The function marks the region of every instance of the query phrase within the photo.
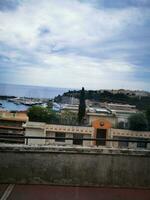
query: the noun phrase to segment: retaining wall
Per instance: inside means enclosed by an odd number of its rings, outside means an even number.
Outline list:
[[[111,149],[107,148],[99,149],[101,148],[79,147],[62,147],[52,146],[46,147],[18,145],[4,145],[0,147],[0,183],[13,183],[36,184],[44,184],[84,186],[105,186],[128,187],[141,187],[150,188],[150,151],[146,150]]]

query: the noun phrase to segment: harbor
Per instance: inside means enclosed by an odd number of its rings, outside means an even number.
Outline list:
[[[20,104],[30,106],[36,105],[40,105],[44,103],[44,102],[39,99],[29,98],[21,97],[18,97],[14,98],[8,99],[9,102],[13,102],[15,104],[19,105]]]
[[[30,107],[36,105],[40,105],[46,107],[47,105],[47,99],[41,99],[43,100],[35,98],[18,97],[10,98],[8,97],[4,99],[0,99],[0,110],[15,111],[25,111]]]

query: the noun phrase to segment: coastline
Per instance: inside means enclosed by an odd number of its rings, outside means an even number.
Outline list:
[[[10,96],[4,95],[0,95],[0,100],[5,100],[13,98],[16,98],[16,96]]]
[[[0,99],[4,99],[16,97],[36,98],[39,99],[51,99],[57,96],[58,95],[62,95],[63,93],[68,91],[70,89],[64,88],[51,87],[43,86],[32,86],[24,85],[6,84],[0,83]]]
[[[37,105],[42,105],[47,104],[47,103],[49,99],[34,98],[24,97],[7,96],[0,96],[0,110],[17,111],[26,111],[30,106]]]
[[[35,105],[42,105],[47,103],[48,101],[53,99],[59,95],[62,95],[70,89],[64,88],[47,87],[41,86],[34,86],[22,85],[8,84],[0,83],[0,110],[17,111],[23,111],[27,110],[30,106]]]

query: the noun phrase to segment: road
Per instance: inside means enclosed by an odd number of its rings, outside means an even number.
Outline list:
[[[137,189],[117,188],[91,187],[73,187],[67,186],[69,187],[60,186],[38,185],[11,185],[1,184],[0,187],[0,200],[35,200],[33,199],[40,200],[135,200],[150,200],[150,190],[146,189]]]

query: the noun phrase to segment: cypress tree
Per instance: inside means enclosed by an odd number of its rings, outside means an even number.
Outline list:
[[[80,100],[79,104],[78,117],[78,123],[81,124],[82,124],[85,116],[86,107],[85,100],[85,91],[83,86],[82,89],[80,93]]]

